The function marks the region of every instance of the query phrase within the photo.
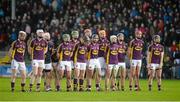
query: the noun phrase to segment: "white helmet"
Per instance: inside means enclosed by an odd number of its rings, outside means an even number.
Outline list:
[[[115,42],[116,44],[117,40],[117,36],[115,35],[111,35],[110,38],[111,43]]]
[[[45,32],[41,29],[37,29],[36,33],[38,37],[43,37],[43,33]]]

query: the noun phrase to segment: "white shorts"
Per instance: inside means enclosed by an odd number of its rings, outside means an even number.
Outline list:
[[[45,70],[52,70],[52,64],[50,63],[46,64],[45,65]]]
[[[72,65],[71,61],[60,61],[58,67],[60,70],[64,70],[71,71],[71,63]]]
[[[32,67],[39,67],[43,69],[45,68],[45,65],[44,60],[32,60]]]
[[[14,58],[11,62],[11,69],[14,69],[19,70],[17,69],[22,70],[26,70],[25,62],[17,62]]]
[[[142,60],[136,60],[132,59],[131,62],[131,66],[133,67],[137,67],[137,65],[140,69],[142,65]]]
[[[78,62],[77,62],[75,66],[77,67],[74,67],[80,70],[85,70],[86,68],[87,63],[86,65],[86,63]]]
[[[71,61],[71,68],[74,69],[75,65],[74,67],[74,63],[75,62]]]
[[[96,68],[100,69],[101,67],[98,59],[90,59],[89,64],[88,65],[89,69],[94,70],[94,68]]]
[[[115,64],[108,64],[108,67],[111,71],[113,69],[118,70],[118,66]]]
[[[160,64],[151,63],[150,65],[150,69],[154,70],[159,69],[160,65]]]
[[[118,64],[118,68],[126,69],[126,65],[125,62],[119,62]]]
[[[113,70],[111,73],[116,76],[118,72],[118,66],[115,64],[108,64],[108,68],[111,70]]]
[[[104,57],[100,57],[98,58],[100,65],[101,68],[106,68],[106,63]]]

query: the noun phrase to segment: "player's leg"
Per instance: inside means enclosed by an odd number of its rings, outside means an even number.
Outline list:
[[[84,82],[85,70],[80,70],[79,81],[79,91],[83,91],[84,89],[83,84]]]
[[[158,68],[156,71],[157,78],[156,76],[157,79],[158,89],[160,92],[161,90],[161,80],[162,72],[162,68]]]
[[[24,92],[25,92],[25,88],[26,78],[26,67],[24,62],[22,62],[21,64],[20,62],[20,66],[21,80],[21,91]]]
[[[111,89],[112,91],[116,91],[116,78],[118,70],[114,65],[111,73]]]
[[[60,62],[62,63],[59,63],[58,70],[59,78],[59,82],[60,88],[58,89],[61,89],[61,82],[63,78],[64,74],[65,67],[64,62]]]
[[[42,75],[43,67],[38,67],[38,71],[36,83],[36,91],[39,92],[40,92],[40,88],[41,80]]]
[[[130,91],[132,91],[133,79],[134,81],[135,73],[135,66],[133,66],[131,65],[129,78],[129,85]]]
[[[91,84],[93,83],[91,83],[94,70],[94,66],[89,66],[87,69],[86,73],[87,83],[87,91],[91,91]]]
[[[153,79],[155,75],[155,71],[152,67],[150,70],[149,68],[149,77],[148,81],[149,91],[151,91],[152,87]]]
[[[99,91],[100,91],[100,87],[101,75],[101,68],[99,67],[100,68],[96,68],[96,74],[95,72],[96,76],[95,78],[97,79],[95,79],[96,81],[96,90]]]
[[[78,89],[78,83],[80,70],[79,69],[79,65],[77,65],[79,64],[75,65],[74,70],[74,81],[73,79],[74,89],[72,90],[77,91]]]
[[[52,63],[53,70],[54,76],[55,80],[54,78],[55,81],[56,91],[59,91],[60,89],[59,78],[59,74],[57,69],[58,67],[58,63]]]
[[[33,85],[36,78],[37,78],[38,70],[38,63],[37,62],[33,60],[32,63],[32,74],[30,78],[30,85],[29,89],[30,88],[29,90],[31,93]]]
[[[108,91],[109,89],[109,82],[111,74],[111,71],[112,69],[110,65],[107,65],[106,71],[105,74],[105,90]]]
[[[83,85],[84,81],[85,72],[86,68],[86,63],[81,63],[80,67],[79,80],[79,91],[83,91],[84,89]]]
[[[52,74],[51,71],[52,70],[46,70],[48,69],[45,70],[46,76],[46,91],[51,91],[51,83],[52,75],[50,74]]]
[[[17,73],[18,65],[16,61],[14,60],[12,60],[11,63],[11,72],[12,70],[11,77],[11,91],[14,92],[15,84],[16,77]]]
[[[17,69],[13,68],[12,70],[11,79],[11,91],[14,92],[15,82],[17,73]]]
[[[120,72],[119,70],[120,74],[120,80],[121,86],[121,90],[124,91],[125,83],[126,74],[126,70],[125,66],[121,66],[123,67],[120,67]]]
[[[139,79],[141,67],[141,61],[137,61],[136,69],[135,74],[135,89],[136,91],[140,91],[141,89],[140,88],[140,84]]]
[[[137,66],[135,72],[135,89],[136,91],[140,91],[139,76],[140,74],[140,68],[141,67]]]
[[[67,65],[66,66],[66,74],[67,86],[67,91],[71,91],[71,66]]]

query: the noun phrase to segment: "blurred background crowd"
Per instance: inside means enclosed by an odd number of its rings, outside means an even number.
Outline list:
[[[123,32],[125,36],[127,44],[134,36],[135,29],[140,29],[143,33],[143,38],[146,44],[144,52],[147,50],[147,46],[151,43],[153,34],[157,34],[161,36],[161,42],[165,47],[164,70],[165,74],[164,77],[180,77],[180,76],[176,76],[176,73],[180,72],[180,24],[180,0],[16,0],[16,5],[15,10],[16,14],[16,18],[14,19],[11,18],[11,0],[1,0],[0,3],[0,50],[8,50],[9,46],[13,41],[17,39],[18,34],[19,30],[24,30],[28,35],[27,40],[33,38],[35,34],[36,29],[42,28],[46,31],[50,32],[52,39],[56,46],[60,44],[61,39],[61,35],[65,33],[69,33],[73,30],[78,30],[82,35],[84,30],[84,29],[88,28],[92,30],[92,33],[97,33],[101,29],[105,29],[107,33],[107,36],[114,35],[118,34],[119,32]],[[144,58],[144,68],[145,66],[145,57]]]

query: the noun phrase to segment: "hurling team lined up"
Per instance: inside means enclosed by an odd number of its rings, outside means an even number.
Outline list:
[[[141,91],[140,85],[139,78],[142,62],[142,53],[144,42],[142,39],[142,32],[136,28],[135,33],[135,38],[131,40],[128,44],[125,43],[124,38],[124,34],[120,33],[116,35],[111,35],[109,39],[107,38],[105,30],[101,30],[96,34],[92,34],[91,29],[85,29],[84,34],[80,36],[78,31],[75,30],[70,33],[72,34],[62,34],[62,43],[55,49],[51,39],[49,32],[45,32],[41,29],[37,29],[36,34],[37,34],[36,38],[32,39],[28,46],[25,42],[26,36],[26,32],[22,31],[19,31],[18,39],[12,43],[9,53],[11,60],[11,67],[12,71],[11,80],[11,91],[14,92],[15,88],[15,82],[18,69],[21,74],[21,91],[26,92],[25,86],[26,82],[26,67],[24,59],[24,54],[26,49],[31,57],[32,69],[30,77],[30,82],[28,91],[33,91],[33,85],[36,84],[36,92],[42,91],[40,87],[42,75],[44,74],[44,83],[45,91],[52,91],[51,84],[52,79],[55,79],[55,91],[62,91],[62,84],[61,82],[63,77],[66,76],[66,81],[67,91],[91,91],[92,84],[92,80],[95,79],[95,86],[97,91],[108,90],[114,91],[119,90],[125,91],[126,68],[125,57],[127,55],[130,61],[129,84],[129,90]],[[147,55],[148,81],[148,88],[150,92],[152,89],[153,78],[156,76],[157,80],[158,91],[162,90],[161,89],[161,78],[163,62],[164,51],[164,47],[160,43],[161,39],[159,35],[154,35],[152,43],[148,46]],[[101,79],[101,69],[105,67],[105,86],[100,85]],[[120,79],[116,80],[117,76],[120,76]],[[86,81],[86,87],[84,87],[84,81]],[[72,75],[72,67],[73,69],[73,78]]]

